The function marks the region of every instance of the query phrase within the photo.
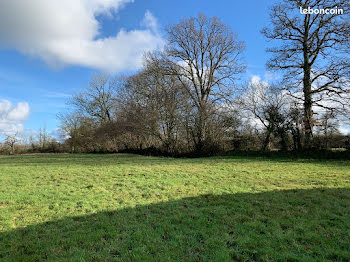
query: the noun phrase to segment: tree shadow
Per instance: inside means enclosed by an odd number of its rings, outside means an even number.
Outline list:
[[[0,233],[0,261],[173,261],[322,261],[350,261],[350,189],[344,188],[334,189],[322,189],[273,191],[254,194],[250,193],[219,195],[206,195],[153,204],[74,217],[29,226]]]

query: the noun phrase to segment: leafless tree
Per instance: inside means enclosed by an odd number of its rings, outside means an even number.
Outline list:
[[[90,83],[90,86],[83,91],[75,95],[71,100],[71,104],[74,105],[81,114],[97,119],[101,123],[111,120],[113,115],[113,111],[115,104],[116,91],[119,83],[117,78],[112,78],[102,74],[94,76]]]
[[[157,69],[159,65],[157,60],[154,60],[151,56],[145,59],[145,67],[142,76],[144,83],[147,87],[148,104],[150,109],[157,118],[156,137],[157,135],[166,148],[167,152],[174,153],[178,142],[179,136],[183,135],[186,118],[190,112],[191,108],[188,94],[179,81],[176,76],[164,74]]]
[[[288,101],[285,96],[280,90],[280,89],[273,85],[269,85],[264,82],[250,82],[243,96],[240,100],[240,108],[247,112],[246,118],[247,117],[254,121],[256,119],[260,121],[265,130],[266,135],[265,136],[262,149],[264,150],[268,149],[272,135],[279,136],[281,140],[281,146],[283,150],[287,150],[287,130],[289,118],[288,117]]]
[[[39,129],[39,132],[37,136],[38,136],[38,141],[40,149],[43,150],[46,146],[48,142],[49,138],[49,133],[48,135],[45,125],[44,127]]]
[[[209,18],[200,13],[197,17],[182,19],[178,24],[172,25],[167,28],[168,42],[165,53],[168,62],[167,65],[170,73],[177,76],[178,79],[190,96],[197,112],[194,121],[194,125],[195,129],[192,131],[195,144],[198,150],[202,149],[206,138],[207,128],[207,121],[215,103],[220,100],[224,100],[230,97],[235,78],[240,73],[244,71],[245,67],[242,61],[242,53],[244,49],[244,42],[238,41],[237,37],[229,27],[221,22],[217,17]]]
[[[79,132],[78,132],[80,125],[81,115],[77,113],[68,113],[64,114],[62,113],[58,115],[58,119],[60,120],[61,124],[60,128],[63,131],[61,135],[62,135],[64,140],[65,140],[69,139],[70,149],[71,154],[76,152],[79,136]]]
[[[161,143],[163,148],[169,153],[174,153],[177,148],[178,139],[183,131],[184,127],[184,123],[183,119],[187,116],[185,110],[189,100],[187,92],[183,89],[176,76],[163,74],[159,69],[159,64],[150,57],[145,59],[145,66],[138,74],[131,76],[127,79],[124,89],[120,92],[118,102],[119,111],[117,112],[119,124],[119,127],[124,126],[125,131],[129,130],[130,134],[136,136],[137,141],[141,138],[152,137],[156,139]]]
[[[289,125],[289,129],[291,132],[293,140],[293,149],[296,150],[301,150],[302,148],[302,139],[303,133],[302,135],[303,125],[303,110],[298,101],[294,100],[293,102],[292,100],[289,110],[289,119],[290,117]]]
[[[117,98],[116,119],[115,121],[116,135],[124,138],[122,142],[124,145],[125,149],[136,149],[141,150],[146,146],[148,137],[152,136],[158,129],[156,125],[157,113],[149,106],[149,87],[142,72],[127,78],[124,85],[118,94]]]
[[[329,110],[325,110],[320,117],[317,122],[317,127],[320,133],[320,134],[323,138],[323,144],[325,149],[329,149],[330,141],[331,143],[332,136],[340,134],[339,129],[339,120],[337,119],[337,115],[336,111]]]
[[[18,135],[17,131],[15,134],[11,135],[7,135],[5,139],[5,144],[9,146],[10,148],[10,153],[12,156],[15,152],[15,145],[18,141],[17,135]]]
[[[279,46],[268,49],[273,55],[267,64],[268,68],[275,70],[283,70],[285,73],[285,82],[292,95],[297,98],[302,100],[304,111],[304,121],[305,143],[308,148],[310,145],[313,133],[312,132],[314,123],[312,106],[318,106],[330,109],[343,108],[346,104],[346,99],[349,99],[349,65],[349,34],[350,30],[349,23],[349,16],[350,12],[348,0],[281,0],[283,2],[272,7],[270,16],[272,27],[263,29],[262,32],[268,39],[278,40]],[[300,14],[300,8],[303,9],[326,9],[343,8],[343,14],[338,13],[332,14]],[[302,92],[302,97],[297,94]]]
[[[61,124],[62,136],[64,136],[65,142],[69,145],[71,153],[75,153],[79,151],[84,151],[89,152],[96,151],[96,143],[95,132],[98,126],[95,120],[91,118],[86,117],[78,112],[69,112],[67,113],[62,113],[58,115],[58,119],[60,120]]]

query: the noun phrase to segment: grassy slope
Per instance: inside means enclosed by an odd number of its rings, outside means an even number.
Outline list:
[[[229,157],[185,159],[158,158],[121,154],[117,155],[76,155],[0,156],[0,261],[36,261],[40,260],[59,261],[184,261],[213,261],[282,260],[297,261],[350,260],[350,161],[318,161]]]

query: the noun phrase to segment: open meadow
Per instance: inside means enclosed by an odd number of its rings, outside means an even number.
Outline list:
[[[232,156],[189,159],[148,157],[128,154],[50,154],[46,155],[0,156],[0,261],[233,261],[350,261],[350,162],[337,160],[322,161],[301,159],[244,157]]]

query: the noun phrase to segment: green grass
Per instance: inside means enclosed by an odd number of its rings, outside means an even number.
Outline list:
[[[350,161],[289,160],[285,158],[221,157],[190,159],[157,158],[123,154],[107,155],[61,155],[0,156],[0,261],[300,261],[350,261]]]

